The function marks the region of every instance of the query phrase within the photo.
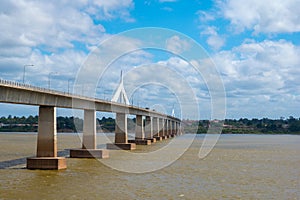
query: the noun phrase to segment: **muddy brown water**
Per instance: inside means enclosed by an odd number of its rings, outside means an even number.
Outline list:
[[[217,144],[209,155],[203,159],[198,159],[199,148],[205,135],[198,135],[189,149],[178,159],[170,165],[162,169],[151,172],[138,174],[124,172],[113,169],[96,159],[75,159],[67,158],[67,169],[58,171],[36,170],[25,170],[25,157],[35,156],[36,146],[36,134],[0,133],[0,199],[300,199],[300,136],[296,135],[222,135]],[[61,152],[69,148],[80,148],[80,138],[75,134],[58,134],[58,148]],[[135,153],[143,153],[159,149],[166,145],[169,141],[163,141],[150,146],[139,146]],[[111,151],[109,162],[127,158],[119,151]],[[176,138],[183,141],[192,135],[187,134]],[[99,147],[104,146],[100,142]],[[108,137],[113,138],[113,134]]]

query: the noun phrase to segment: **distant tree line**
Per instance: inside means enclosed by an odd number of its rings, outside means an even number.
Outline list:
[[[222,133],[224,134],[228,133],[239,134],[300,134],[300,118],[295,118],[291,116],[289,118],[271,119],[266,118],[258,119],[255,118],[251,119],[244,118],[236,119],[225,119],[224,124],[222,128]],[[209,120],[201,120],[197,121],[188,121],[184,127],[186,132],[201,133],[206,133],[211,123]]]
[[[229,133],[238,134],[300,134],[300,118],[295,118],[291,116],[289,118],[271,119],[266,118],[260,119],[249,119],[245,118],[235,119],[225,119],[222,129],[223,134]],[[0,132],[36,132],[38,128],[38,116],[18,117],[9,115],[8,117],[0,117]],[[57,132],[82,132],[83,128],[83,119],[76,117],[66,117],[59,116],[57,119]],[[186,133],[206,133],[208,129],[213,122],[208,120],[183,120],[183,126]],[[97,132],[115,132],[115,119],[108,117],[109,118],[103,117],[101,119],[97,118]],[[128,132],[134,132],[135,128],[135,118],[127,120],[128,124]]]
[[[5,132],[34,132],[38,129],[37,128],[38,117],[36,116],[22,117],[15,117],[17,116],[12,117],[10,114],[8,117],[1,117],[0,120],[0,131]]]
[[[8,117],[1,117],[0,120],[0,131],[3,132],[37,132],[38,128],[38,116],[18,117],[9,115]],[[82,132],[83,128],[83,119],[81,119],[77,117],[64,117],[61,116],[57,117],[57,131],[60,132]],[[114,132],[115,130],[115,119],[114,119],[110,117],[106,118],[107,117],[102,117],[101,119],[97,118],[97,131],[100,132]],[[130,131],[134,131],[135,127],[135,118],[133,119],[129,119],[127,120],[128,124],[128,130]]]
[[[0,120],[0,131],[3,132],[37,132],[38,128],[38,116],[18,117],[9,115],[8,117],[1,117]],[[61,116],[57,117],[57,131],[60,132],[82,132],[83,128],[83,119],[81,119],[77,117],[64,117]],[[115,121],[113,118],[109,117],[107,118],[103,117],[102,119],[97,119],[97,131],[113,132],[115,129]]]

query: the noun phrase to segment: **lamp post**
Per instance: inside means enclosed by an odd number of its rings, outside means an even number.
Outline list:
[[[59,73],[57,72],[50,72],[48,76],[48,89],[50,89],[51,83],[51,75],[56,75]]]
[[[32,64],[26,64],[28,65],[23,65],[23,85],[25,82],[25,68],[28,66],[35,66]]]
[[[133,102],[134,98],[133,99],[134,94],[135,93],[133,93],[130,98],[131,102],[132,107],[133,106]]]
[[[140,96],[138,96],[139,94],[139,90],[137,89],[135,89],[132,94],[131,97],[131,101],[133,106],[134,104],[134,100],[135,100],[137,105],[135,105],[139,107],[139,105],[140,101],[138,97]]]
[[[97,94],[100,100],[101,98],[102,92],[103,90],[103,99],[101,100],[108,100],[104,98],[107,96],[105,95],[111,94],[109,93],[113,90],[107,89],[109,90],[104,89],[103,87],[97,86],[96,91],[97,89]],[[98,93],[98,88],[100,90]]]
[[[107,96],[107,98],[106,98],[106,95],[109,95],[112,92],[112,90],[105,90],[103,91],[103,100],[107,100],[108,101],[108,96]],[[106,99],[105,98],[106,98]]]
[[[68,80],[68,95],[70,92],[70,81],[74,79],[70,78]]]

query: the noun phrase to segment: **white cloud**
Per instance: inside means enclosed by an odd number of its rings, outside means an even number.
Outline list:
[[[35,64],[34,68],[28,68],[27,71],[35,74],[28,73],[28,82],[36,81],[36,84],[43,84],[37,81],[47,79],[47,74],[51,71],[59,71],[62,77],[75,73],[91,48],[107,37],[105,28],[100,24],[94,23],[93,14],[98,14],[100,20],[108,20],[116,18],[120,18],[126,21],[130,20],[129,10],[134,6],[131,0],[117,1],[91,1],[85,0],[63,1],[44,1],[19,0],[15,1],[1,1],[0,4],[0,61],[1,77],[4,78],[19,81],[22,76],[24,64]],[[32,78],[37,75],[40,79]],[[95,13],[89,13],[92,9]]]
[[[207,42],[207,43],[211,48],[215,50],[219,50],[223,45],[224,47],[225,41],[225,39],[217,33],[217,28],[213,26],[209,27],[207,27],[206,30],[205,30],[200,34],[203,35],[208,35]]]
[[[277,78],[283,81],[291,78],[296,75],[290,72],[297,69],[300,64],[300,57],[299,59],[300,48],[296,46],[291,43],[284,40],[276,41],[265,40],[265,41],[258,43],[253,42],[249,43],[245,43],[235,48],[231,51],[224,51],[219,53],[214,57],[215,61],[221,72],[227,76],[236,80],[245,80],[250,77],[257,78],[262,78],[262,80],[271,82],[270,84],[276,87],[278,82],[274,82]],[[254,79],[252,84],[249,83],[250,86],[257,83],[258,79]],[[267,85],[261,85],[262,88]]]
[[[213,59],[222,75],[228,99],[228,107],[229,113],[233,113],[242,108],[243,112],[252,117],[259,116],[259,112],[263,113],[267,116],[279,117],[273,110],[281,107],[285,104],[286,108],[283,114],[289,116],[288,112],[293,113],[295,105],[300,105],[299,99],[300,71],[299,67],[300,65],[300,47],[284,40],[274,41],[267,40],[258,43],[254,41],[246,42],[234,48],[230,51],[223,51],[215,55]]]
[[[244,31],[246,29],[252,30],[256,33],[264,32],[265,33],[283,33],[300,32],[300,23],[299,25],[300,15],[299,11],[300,9],[300,0],[288,0],[284,1],[280,0],[254,0],[250,1],[236,0],[229,0],[223,2],[219,4],[223,13],[224,17],[230,20],[231,24],[240,32]]]
[[[199,10],[197,13],[199,17],[199,20],[202,22],[207,22],[215,20],[215,16],[214,15],[210,13],[205,11]]]
[[[94,24],[90,16],[80,11],[77,7],[61,2],[49,2],[23,1],[10,2],[10,10],[6,10],[0,17],[1,23],[1,29],[6,31],[1,31],[0,44],[6,44],[6,47],[14,45],[21,46],[37,47],[38,46],[43,45],[51,49],[52,51],[56,48],[62,48],[66,47],[71,48],[73,47],[72,41],[76,41],[88,43],[93,43],[98,42],[104,31],[103,26]]]
[[[126,21],[128,22],[132,22],[136,21],[130,16],[129,10],[130,10],[134,7],[134,3],[130,0],[111,0],[107,1],[101,0],[94,0],[96,1],[91,1],[92,6],[89,7],[88,10],[89,13],[95,16],[99,19],[103,19],[110,20],[116,18],[121,18]]]
[[[143,92],[133,96],[136,102],[138,98],[139,100],[144,102],[144,105],[148,105],[151,107],[157,104],[163,105],[168,114],[171,114],[172,106],[175,104],[180,104],[184,118],[192,117],[190,115],[198,114],[197,109],[197,99],[194,93],[194,86],[190,85],[189,77],[185,77],[186,74],[181,73],[177,68],[182,67],[187,68],[192,66],[187,66],[185,62],[180,63],[176,66],[168,66],[163,64],[163,61],[158,64],[153,63],[146,65],[138,66],[127,73],[124,77],[124,85],[128,95],[131,96],[134,90],[140,88],[147,88],[147,90],[143,90]]]
[[[166,41],[166,48],[170,51],[176,54],[179,54],[189,49],[191,46],[188,41],[185,40],[180,38],[179,36],[175,35],[173,36]]]

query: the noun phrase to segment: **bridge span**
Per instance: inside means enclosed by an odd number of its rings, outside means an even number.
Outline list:
[[[4,103],[21,104],[26,105],[39,106],[37,148],[36,157],[27,158],[27,169],[63,169],[67,167],[65,158],[57,156],[56,112],[56,107],[60,108],[79,109],[84,110],[83,137],[81,148],[70,150],[70,157],[77,158],[108,158],[109,154],[108,149],[113,149],[134,150],[137,145],[146,145],[181,134],[181,120],[175,117],[147,109],[115,102],[69,93],[57,91],[20,83],[0,79],[0,102]],[[97,149],[96,132],[96,111],[116,113],[115,140],[113,144],[108,144],[106,149]],[[135,140],[128,140],[127,125],[127,114],[136,116]]]

